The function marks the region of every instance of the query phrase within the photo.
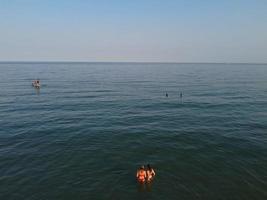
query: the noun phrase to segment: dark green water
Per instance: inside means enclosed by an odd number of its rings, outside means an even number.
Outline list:
[[[267,65],[239,64],[165,64],[67,63],[0,63],[0,200],[19,199],[35,200],[44,199],[52,200],[107,199],[183,199],[196,199],[211,200],[218,199],[263,200],[267,199]],[[143,188],[135,182],[135,173],[139,165],[151,163],[157,174],[153,183]],[[41,78],[42,88],[38,90],[31,87],[31,81],[36,78]],[[183,98],[178,96],[183,91]],[[167,91],[170,97],[164,96]]]

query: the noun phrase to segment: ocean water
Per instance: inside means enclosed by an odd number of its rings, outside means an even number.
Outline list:
[[[267,200],[267,65],[245,64],[174,64],[110,63],[0,63],[0,200],[18,199],[37,200],[43,199],[52,200],[108,199],[121,200],[149,199],[214,200]],[[135,179],[136,170],[140,165],[151,163],[157,174],[152,184],[138,185]],[[39,90],[32,87],[30,82],[36,78],[40,78],[42,86]],[[165,97],[166,92],[169,96]]]

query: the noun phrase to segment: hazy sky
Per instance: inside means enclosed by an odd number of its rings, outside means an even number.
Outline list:
[[[0,61],[107,61],[186,62],[267,62],[267,0],[0,0]]]

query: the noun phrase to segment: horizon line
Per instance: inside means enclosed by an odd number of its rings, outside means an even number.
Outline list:
[[[116,63],[121,64],[125,63],[140,64],[257,64],[262,65],[267,64],[267,62],[186,62],[168,61],[65,61],[61,60],[53,61],[18,61],[2,61],[0,60],[1,65],[3,63]]]

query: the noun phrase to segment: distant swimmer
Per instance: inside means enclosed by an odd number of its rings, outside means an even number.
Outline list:
[[[38,78],[36,81],[35,79],[32,83],[32,86],[36,88],[40,88],[41,84],[40,86],[40,80]]]
[[[145,183],[146,177],[146,172],[144,166],[141,166],[139,170],[138,170],[136,174],[136,179],[137,177],[138,182],[143,183]]]
[[[166,97],[168,97],[168,93],[166,93]]]
[[[181,99],[183,95],[181,91],[180,93],[180,97]]]
[[[154,172],[153,167],[152,169],[149,163],[147,166],[146,173],[147,177],[147,181],[150,182],[156,174],[155,175],[155,170]]]

